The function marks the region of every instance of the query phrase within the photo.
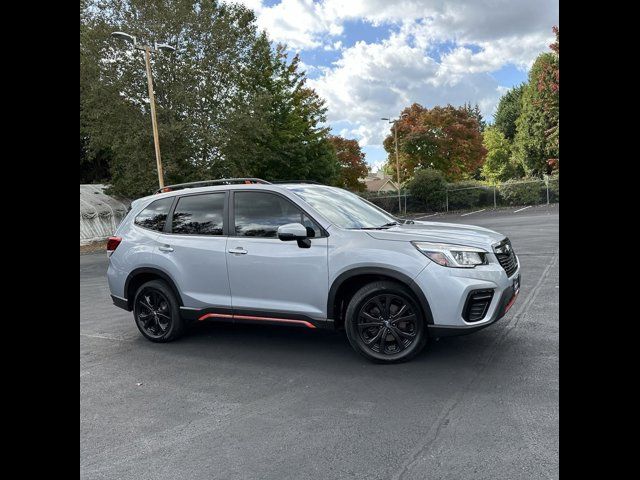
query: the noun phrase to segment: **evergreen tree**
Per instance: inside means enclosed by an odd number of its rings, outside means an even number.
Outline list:
[[[478,124],[479,133],[483,133],[486,127],[486,121],[484,120],[479,107],[477,103],[472,107],[470,102],[464,104],[463,108],[468,114],[468,115],[476,120]]]
[[[513,141],[516,133],[516,121],[520,115],[521,111],[521,105],[522,97],[526,84],[524,83],[507,91],[500,99],[494,117],[494,121],[493,125],[501,131],[507,140]]]
[[[545,85],[545,78],[557,68],[558,58],[554,53],[544,53],[537,58],[529,74],[529,82],[524,91],[522,98],[522,109],[516,123],[517,130],[514,142],[514,157],[522,166],[528,175],[540,176],[545,173],[550,173],[557,161],[559,154],[557,138],[559,133],[558,98],[558,91],[540,87]]]

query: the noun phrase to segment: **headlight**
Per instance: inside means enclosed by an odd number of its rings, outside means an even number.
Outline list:
[[[440,243],[418,242],[410,242],[422,253],[430,259],[442,266],[458,268],[473,268],[477,265],[483,265],[488,263],[486,251],[478,248],[466,246]]]

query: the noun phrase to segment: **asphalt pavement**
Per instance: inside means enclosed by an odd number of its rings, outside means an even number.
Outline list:
[[[431,341],[423,353],[407,364],[376,366],[352,351],[343,333],[287,327],[206,323],[197,326],[185,337],[170,344],[153,344],[140,336],[129,313],[112,306],[106,281],[107,259],[105,253],[80,255],[80,466],[82,479],[464,479],[552,479],[558,477],[558,399],[559,205],[471,213],[438,215],[423,220],[476,224],[508,234],[522,265],[521,295],[509,313],[495,324],[474,334]]]

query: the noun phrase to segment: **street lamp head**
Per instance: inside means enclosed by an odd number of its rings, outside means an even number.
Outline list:
[[[116,31],[117,32],[112,32],[111,36],[118,38],[121,38],[128,41],[132,42],[135,47],[136,45],[136,37],[128,34],[124,32]]]
[[[381,118],[381,120],[389,121],[389,118]]]
[[[170,45],[166,44],[155,44],[156,51],[157,50],[162,50],[172,53],[170,52],[174,52],[176,49],[176,48]]]

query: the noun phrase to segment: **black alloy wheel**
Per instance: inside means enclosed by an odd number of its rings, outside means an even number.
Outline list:
[[[394,363],[408,360],[418,354],[423,348],[427,340],[426,327],[421,310],[411,292],[401,284],[389,281],[377,281],[363,287],[352,297],[346,310],[345,327],[348,339],[355,350],[370,360],[381,363]]]
[[[396,354],[408,348],[416,338],[417,326],[417,318],[408,302],[398,295],[384,293],[373,297],[366,302],[359,311],[357,322],[358,332],[363,343],[374,352],[387,355]]]
[[[179,314],[179,307],[175,296],[169,287],[163,282],[159,280],[155,280],[143,284],[136,293],[134,301],[134,316],[137,327],[146,339],[156,342],[167,342],[176,338],[182,333],[183,323]]]

